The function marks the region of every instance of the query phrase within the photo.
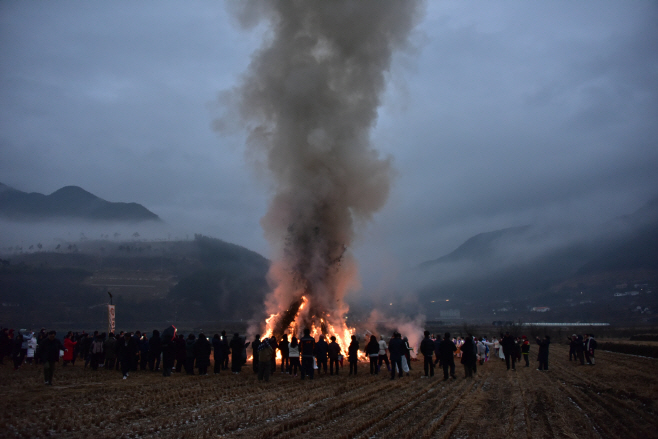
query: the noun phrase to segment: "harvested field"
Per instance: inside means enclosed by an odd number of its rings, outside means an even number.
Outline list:
[[[550,372],[538,372],[534,361],[530,368],[518,367],[516,372],[508,372],[502,362],[496,359],[478,368],[475,379],[464,380],[461,366],[457,367],[457,380],[443,381],[440,372],[434,379],[421,379],[422,362],[414,362],[410,377],[392,381],[386,375],[370,376],[367,364],[361,364],[358,377],[350,377],[342,370],[340,376],[321,376],[312,381],[302,381],[277,372],[268,383],[259,383],[248,364],[240,376],[225,372],[205,377],[177,375],[167,378],[148,372],[133,372],[127,380],[122,380],[119,372],[85,370],[80,366],[56,369],[53,387],[44,386],[40,367],[26,366],[16,373],[6,364],[0,368],[0,437],[120,438],[166,437],[288,438],[306,436],[317,438],[355,437],[420,438],[512,437],[517,438],[658,438],[658,360],[597,351],[597,366],[578,366],[568,362],[566,346],[551,346]],[[537,353],[533,346],[530,358]]]
[[[632,341],[621,339],[606,339],[598,341],[598,349],[601,350],[633,355],[655,358],[658,358],[658,342],[654,341]]]

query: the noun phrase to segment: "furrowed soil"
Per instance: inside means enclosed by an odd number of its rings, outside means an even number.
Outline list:
[[[422,362],[412,362],[411,376],[391,381],[389,374],[370,376],[368,364],[360,362],[358,376],[349,376],[343,368],[339,376],[316,376],[314,380],[302,380],[277,371],[269,383],[259,382],[248,363],[239,376],[223,370],[220,375],[194,376],[175,374],[168,379],[154,372],[132,372],[126,381],[118,371],[86,370],[79,364],[74,367],[57,367],[52,386],[44,386],[42,368],[26,365],[16,372],[7,364],[0,367],[0,437],[122,438],[163,437],[291,438],[304,436],[320,438],[658,438],[658,360],[598,351],[595,366],[581,366],[568,361],[568,347],[552,345],[548,372],[537,371],[535,361],[527,368],[517,364],[516,371],[507,371],[504,362],[494,358],[478,369],[474,379],[464,379],[462,365],[457,365],[457,379],[443,382],[442,371],[437,370],[434,378],[422,379]],[[536,359],[536,346],[532,346],[530,359]]]

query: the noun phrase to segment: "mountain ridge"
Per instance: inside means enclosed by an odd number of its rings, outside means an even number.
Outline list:
[[[12,220],[34,220],[39,221],[68,218],[80,219],[100,222],[105,221],[137,222],[148,221],[162,222],[159,216],[140,204],[133,202],[110,202],[95,195],[78,186],[65,186],[48,195],[35,192],[28,193],[0,183],[0,217]]]

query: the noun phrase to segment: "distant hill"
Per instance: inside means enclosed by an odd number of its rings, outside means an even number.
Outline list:
[[[521,226],[477,234],[466,241],[455,250],[448,254],[437,259],[425,262],[419,265],[420,268],[428,268],[437,264],[449,262],[455,262],[466,259],[479,260],[487,258],[492,256],[495,250],[495,245],[500,242],[510,238],[519,236],[529,230],[530,226]]]
[[[588,300],[597,301],[600,295],[610,295],[616,284],[658,278],[658,199],[654,199],[633,213],[617,218],[587,236],[582,236],[570,230],[553,231],[543,230],[537,227],[517,227],[478,234],[470,238],[453,251],[439,258],[421,263],[411,275],[423,282],[418,291],[422,301],[439,297],[456,298],[484,301],[520,300],[530,303],[537,297],[542,297],[541,303],[545,303],[558,297],[555,292],[564,290],[568,284],[570,289],[592,293]],[[573,300],[583,300],[569,297]]]
[[[117,327],[125,330],[139,328],[161,328],[169,324],[192,326],[223,320],[246,320],[264,314],[263,300],[270,290],[266,277],[271,263],[259,254],[240,246],[200,235],[195,235],[194,241],[127,241],[119,242],[106,240],[77,242],[74,246],[63,246],[61,250],[26,253],[11,256],[8,260],[0,260],[0,320],[3,324],[24,327],[37,327],[55,324],[64,329],[104,329],[106,325],[106,304],[109,299],[107,292],[111,291],[117,310]]]
[[[27,193],[0,183],[0,217],[8,219],[21,220],[45,220],[69,218],[81,219],[93,221],[117,221],[126,222],[161,221],[159,216],[137,203],[111,202],[102,199],[76,186],[66,186],[48,195],[37,193]]]

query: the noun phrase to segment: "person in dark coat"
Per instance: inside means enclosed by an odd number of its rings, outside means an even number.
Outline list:
[[[448,380],[449,376],[456,380],[455,370],[454,353],[457,349],[455,343],[451,340],[449,332],[446,332],[443,339],[439,344],[438,352],[439,362],[443,369],[444,375],[444,381]]]
[[[186,352],[185,366],[184,364],[186,374],[190,375],[194,375],[194,369],[195,355],[194,346],[196,339],[194,334],[189,334],[185,344]]]
[[[515,370],[516,353],[517,345],[513,336],[510,335],[507,331],[502,338],[500,342],[505,358],[506,365],[508,370],[510,370],[510,359],[511,361],[511,369]]]
[[[249,347],[250,343],[251,342],[246,342],[246,337],[241,337],[241,340],[243,344],[241,351],[241,358],[242,362],[241,365],[245,365],[247,361],[247,348]]]
[[[584,345],[584,351],[587,361],[588,365],[595,365],[595,350],[597,347],[597,343],[595,339],[593,334],[586,334]]]
[[[336,376],[339,372],[339,363],[338,358],[341,353],[341,348],[336,341],[335,335],[330,337],[331,342],[328,346],[329,365],[330,375],[334,374],[333,370],[334,364],[336,369]]]
[[[220,339],[222,340],[221,361],[222,370],[228,370],[229,356],[231,352],[230,350],[228,336],[226,335],[226,331],[222,331]]]
[[[278,347],[281,353],[281,373],[289,373],[290,366],[289,359],[289,344],[287,334],[284,334],[280,343],[278,343]]]
[[[214,362],[214,374],[219,374],[222,368],[222,360],[223,344],[219,334],[214,334],[212,341],[213,354]]]
[[[140,357],[140,370],[146,370],[148,362],[150,350],[150,341],[145,333],[141,337],[139,342],[140,354],[139,359]]]
[[[133,337],[137,346],[137,351],[131,360],[131,364],[130,369],[132,371],[137,371],[138,367],[140,363],[141,347],[141,342],[142,336],[141,331],[136,331]]]
[[[175,353],[176,365],[175,370],[180,373],[181,372],[186,361],[186,344],[185,339],[183,334],[179,334],[177,339],[175,341]]]
[[[114,335],[114,333],[110,333],[107,339],[103,342],[103,347],[105,354],[105,370],[113,370],[116,362],[116,357],[117,341]]]
[[[260,334],[256,334],[255,338],[254,339],[251,344],[252,350],[252,368],[254,373],[258,375],[259,365],[259,361],[258,348],[261,342],[260,338]]]
[[[316,343],[314,338],[310,336],[310,329],[306,328],[304,331],[304,336],[300,339],[299,343],[300,347],[300,355],[302,363],[301,368],[301,379],[304,380],[307,374],[312,381],[314,377],[313,357],[314,359],[315,345]]]
[[[547,334],[542,341],[538,336],[536,339],[537,344],[539,345],[539,349],[537,361],[539,362],[539,366],[537,370],[544,371],[548,371],[548,360],[549,350],[550,338]]]
[[[117,356],[121,364],[121,371],[124,380],[129,376],[130,367],[138,351],[138,346],[133,336],[132,337],[130,332],[126,332],[123,339],[118,341],[118,349]]]
[[[240,373],[242,365],[242,351],[244,343],[237,332],[236,332],[230,342],[229,346],[232,353],[231,364],[231,369],[234,374]]]
[[[173,325],[164,330],[161,336],[162,364],[163,376],[168,378],[171,374],[176,356],[176,329]]]
[[[349,375],[357,375],[358,356],[359,344],[357,340],[355,335],[351,335],[351,342],[348,348],[348,358],[350,370]]]
[[[4,359],[9,353],[11,349],[11,342],[9,338],[8,332],[8,328],[3,328],[0,334],[0,364],[4,364]]]
[[[461,349],[462,353],[461,363],[463,364],[465,373],[465,378],[473,378],[473,374],[476,362],[476,349],[472,336],[468,335],[465,339]]]
[[[273,336],[268,339],[268,342],[272,350],[270,358],[270,374],[274,374],[276,371],[276,351],[278,347],[277,340],[276,342],[276,337]]]
[[[199,376],[207,375],[207,370],[210,364],[210,356],[212,348],[211,344],[203,333],[201,333],[196,341],[193,346],[194,357],[196,362],[196,366],[199,370]]]
[[[52,381],[54,373],[55,364],[59,359],[60,350],[61,351],[65,350],[62,344],[58,339],[55,338],[56,332],[51,330],[47,335],[47,337],[42,340],[40,345],[40,355],[44,365],[44,376],[46,385],[52,385]]]
[[[91,360],[90,351],[91,344],[93,339],[87,334],[83,333],[81,340],[78,345],[79,346],[79,350],[81,357],[84,361],[84,368],[87,368]]]
[[[402,361],[401,360],[404,355],[406,350],[406,346],[402,339],[399,333],[395,332],[392,339],[390,340],[388,348],[390,356],[391,364],[391,380],[395,380],[396,365],[399,373],[399,378],[403,377]]]
[[[577,340],[577,336],[578,335],[574,334],[572,336],[568,337],[567,338],[569,342],[569,361],[572,361],[572,357],[574,359],[573,360],[577,361],[576,348]]]
[[[318,370],[319,374],[323,369],[325,375],[328,369],[327,365],[328,355],[328,350],[329,346],[325,339],[325,335],[321,334],[317,343],[315,347],[315,354],[317,362]]]
[[[148,361],[149,369],[152,371],[158,371],[160,367],[161,358],[162,350],[162,345],[159,330],[154,330],[151,338],[149,344]]]
[[[435,349],[434,341],[430,337],[430,333],[426,330],[424,333],[424,338],[421,342],[420,347],[420,351],[424,358],[424,367],[425,377],[434,377],[434,368],[433,357]]]
[[[583,336],[581,335],[577,335],[576,338],[576,356],[581,366],[585,366],[585,354],[584,356],[585,348],[585,343],[583,340]]]
[[[18,332],[12,344],[12,357],[14,368],[14,370],[18,370],[22,364],[24,360],[25,355],[22,347],[24,339],[23,334]]]
[[[254,355],[260,357],[258,361],[258,380],[268,382],[271,370],[271,366],[270,361],[272,354],[274,351],[270,344],[271,338],[266,337],[259,343],[257,351],[254,351]]]
[[[375,336],[371,335],[370,339],[366,347],[366,353],[368,356],[370,364],[370,375],[378,375],[378,365],[377,365],[379,354],[379,344]]]

